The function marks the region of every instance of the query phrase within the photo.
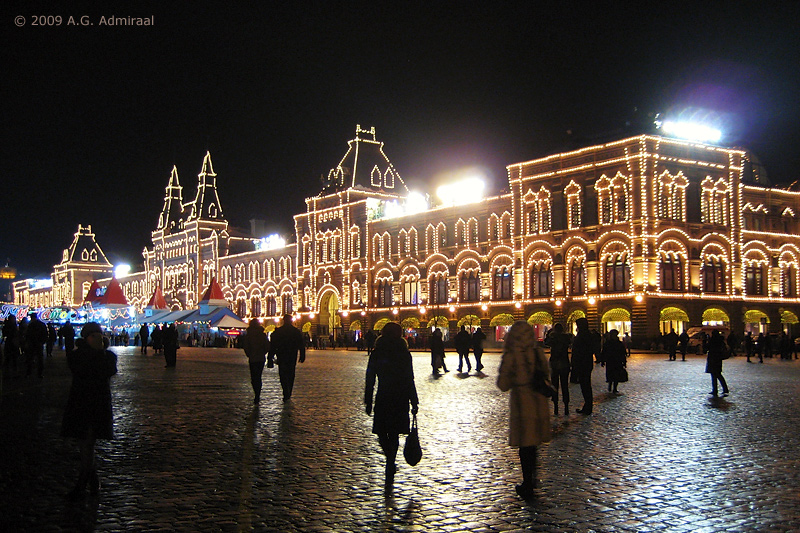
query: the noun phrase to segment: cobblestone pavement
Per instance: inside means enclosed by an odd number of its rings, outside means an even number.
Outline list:
[[[286,405],[282,404],[276,370],[265,370],[265,388],[260,407],[253,407],[246,361],[240,350],[181,348],[176,369],[164,369],[163,358],[138,354],[138,348],[119,348],[119,374],[113,380],[116,439],[98,444],[102,487],[100,497],[69,505],[63,498],[77,475],[78,448],[57,436],[70,379],[62,352],[47,360],[44,379],[5,376],[0,407],[0,530],[5,531],[518,531],[800,531],[800,408],[800,362],[772,359],[763,364],[748,364],[741,356],[724,363],[732,395],[714,402],[709,398],[710,382],[701,357],[669,363],[665,355],[635,354],[629,363],[631,382],[621,385],[618,398],[605,393],[604,368],[594,371],[595,413],[587,418],[573,412],[581,404],[579,387],[571,385],[573,414],[554,418],[554,440],[540,450],[542,488],[534,502],[522,502],[513,491],[520,476],[516,451],[506,446],[508,397],[494,386],[500,354],[485,354],[485,375],[455,373],[455,357],[448,356],[451,372],[437,380],[430,376],[429,357],[422,352],[413,356],[420,401],[419,421],[424,458],[415,468],[399,462],[394,497],[385,498],[382,491],[383,459],[362,404],[366,357],[359,352],[311,351],[305,364],[298,366],[294,398]]]

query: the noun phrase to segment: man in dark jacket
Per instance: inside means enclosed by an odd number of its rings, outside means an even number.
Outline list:
[[[270,343],[263,328],[257,319],[251,319],[242,343],[246,355],[249,361],[251,383],[255,394],[254,403],[259,403],[262,386],[262,377],[263,371],[266,361],[266,356],[269,351]]]
[[[591,414],[593,409],[593,395],[591,381],[591,375],[594,365],[594,358],[596,354],[595,342],[592,334],[589,329],[588,319],[584,318],[580,318],[576,320],[577,332],[572,344],[572,371],[575,375],[581,387],[581,391],[584,399],[584,406],[576,411],[581,414]]]
[[[287,402],[291,397],[294,383],[298,351],[300,364],[305,361],[305,346],[301,331],[292,325],[292,315],[286,314],[283,318],[283,325],[275,330],[271,335],[268,359],[268,366],[272,368],[274,359],[277,355],[277,363],[279,367],[279,374],[283,395],[283,401]]]
[[[147,349],[149,341],[149,331],[147,323],[143,323],[139,330],[139,334],[141,345],[140,351],[142,355],[147,355]]]
[[[462,325],[459,332],[456,335],[454,340],[455,348],[459,357],[458,372],[462,372],[463,365],[463,361],[466,360],[467,372],[471,371],[471,364],[469,360],[469,352],[471,344],[471,337],[469,332],[467,332],[465,326]]]
[[[47,327],[38,317],[34,312],[30,316],[30,321],[27,328],[25,336],[26,366],[26,375],[30,377],[34,360],[36,363],[38,376],[43,378],[44,355],[43,346],[48,340],[48,331]]]
[[[70,320],[67,320],[65,324],[59,329],[58,334],[63,338],[64,342],[64,350],[68,353],[75,349],[75,332]]]
[[[569,415],[569,375],[570,371],[569,350],[571,339],[571,335],[564,333],[564,329],[562,323],[556,323],[545,341],[545,345],[550,348],[550,354],[551,382],[556,392],[553,399],[554,407],[554,415],[558,415],[558,393],[561,387],[564,406],[564,415]]]

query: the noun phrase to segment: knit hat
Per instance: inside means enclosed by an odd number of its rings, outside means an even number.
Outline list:
[[[85,339],[89,337],[92,333],[102,333],[102,328],[98,323],[94,322],[88,322],[82,327],[81,332],[81,337]]]

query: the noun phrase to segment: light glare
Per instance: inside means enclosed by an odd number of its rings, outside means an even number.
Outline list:
[[[702,142],[719,142],[723,136],[720,130],[701,124],[689,122],[684,122],[666,121],[661,124],[661,128],[666,134],[685,139]]]

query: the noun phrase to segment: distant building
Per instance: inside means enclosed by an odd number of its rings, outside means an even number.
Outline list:
[[[222,213],[210,154],[205,155],[194,199],[184,204],[177,169],[173,168],[151,247],[143,251],[145,270],[120,279],[129,303],[141,309],[160,286],[171,309],[192,307],[215,277],[232,309],[242,318],[297,314],[314,335],[343,334],[399,320],[410,332],[437,327],[454,330],[460,325],[494,327],[497,340],[514,320],[527,319],[541,334],[556,321],[571,326],[577,318],[586,317],[594,329],[630,332],[635,342],[649,341],[672,327],[677,331],[702,324],[728,326],[737,332],[790,330],[799,320],[800,192],[770,186],[746,151],[649,135],[637,136],[507,166],[509,192],[466,205],[433,207],[408,215],[411,198],[398,170],[389,161],[374,131],[358,128],[343,158],[325,177],[322,191],[306,200],[307,211],[294,216],[294,243],[273,245],[230,228]],[[60,299],[79,306],[91,277],[107,284],[111,267],[96,244],[77,245],[82,228],[54,271],[52,289],[33,290],[23,281],[15,283],[15,302],[49,306]]]

